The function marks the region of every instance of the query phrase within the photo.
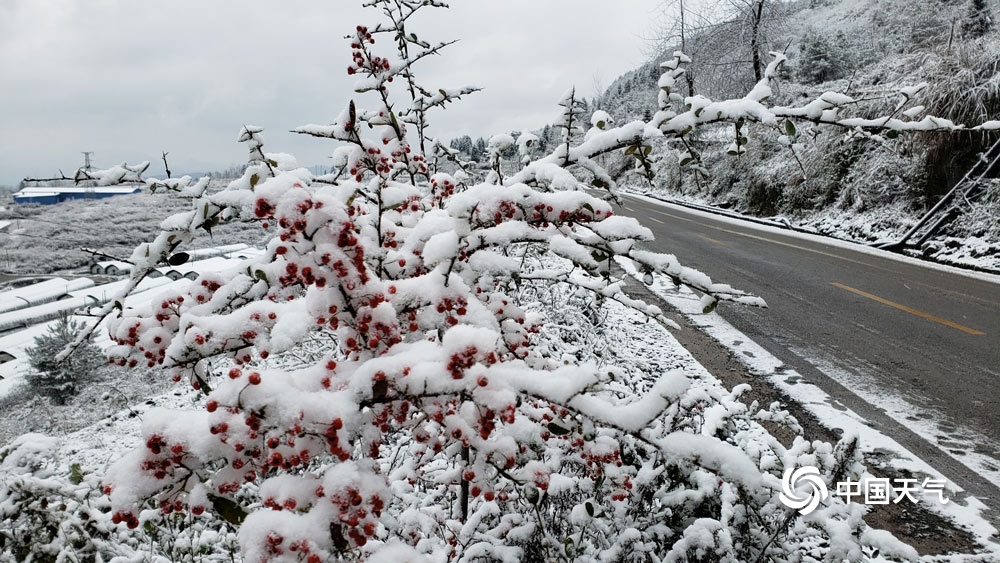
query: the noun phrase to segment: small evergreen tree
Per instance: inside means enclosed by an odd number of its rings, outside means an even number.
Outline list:
[[[75,340],[77,334],[83,330],[82,324],[72,321],[67,314],[50,326],[47,332],[35,339],[35,345],[27,350],[32,371],[27,377],[28,384],[39,393],[48,397],[57,405],[63,405],[77,393],[81,384],[92,377],[94,373],[103,363],[103,355],[100,349],[90,341],[84,343],[62,362],[56,362],[56,355]]]
[[[970,4],[968,17],[963,26],[963,31],[966,36],[974,38],[983,36],[994,27],[994,18],[988,0],[972,0]]]
[[[828,37],[817,33],[810,33],[803,38],[801,47],[802,59],[797,71],[798,78],[807,84],[817,84],[840,78],[844,75],[844,66],[837,48],[831,43]]]

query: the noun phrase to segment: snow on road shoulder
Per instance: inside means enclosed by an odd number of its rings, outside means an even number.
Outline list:
[[[938,471],[891,438],[872,428],[864,418],[840,404],[823,390],[809,382],[730,324],[716,312],[703,314],[700,297],[687,288],[675,288],[670,279],[657,274],[650,289],[679,311],[696,326],[721,344],[745,364],[751,373],[762,378],[815,415],[823,425],[859,435],[861,447],[866,456],[877,452],[882,458],[889,456],[887,465],[902,472],[946,481],[946,497],[953,500],[943,505],[938,501],[936,492],[923,491],[922,505],[966,529],[974,535],[978,543],[988,550],[988,557],[1000,558],[1000,545],[997,541],[998,531],[983,515],[988,509],[981,501],[967,494]],[[960,556],[946,556],[933,561],[979,561],[982,559],[964,559]]]

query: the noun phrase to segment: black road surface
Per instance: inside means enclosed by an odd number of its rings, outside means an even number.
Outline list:
[[[654,204],[638,198],[626,198],[624,214],[633,216],[655,233],[654,250],[675,254],[682,264],[701,270],[716,280],[763,297],[770,307],[762,309],[722,304],[717,311],[732,325],[844,405],[865,418],[871,426],[888,435],[998,512],[1000,506],[1000,389],[1000,284],[922,265],[833,244],[818,237],[800,237],[687,210],[679,206]],[[895,400],[896,408],[884,408],[883,401]]]

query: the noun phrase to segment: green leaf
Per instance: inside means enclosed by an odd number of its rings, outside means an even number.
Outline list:
[[[606,121],[603,120],[599,120],[596,125],[597,128],[603,130],[606,125]]]
[[[605,181],[600,178],[595,177],[592,181],[591,185],[597,188],[606,188],[608,185]],[[592,208],[591,211],[593,211]]]
[[[266,282],[268,281],[267,274],[262,270],[261,269],[257,269],[254,273],[254,277],[258,280]]]
[[[575,553],[575,545],[571,537],[567,537],[564,542],[564,551],[567,557],[573,558]]]
[[[278,166],[278,162],[277,161],[272,159],[268,159],[267,161],[269,165],[273,168],[275,168]]]
[[[890,139],[896,139],[900,136],[900,132],[897,130],[890,129],[884,134],[885,138]]]
[[[555,435],[560,436],[564,436],[569,434],[570,430],[562,427],[553,422],[550,422],[547,427],[550,432]]]
[[[533,505],[537,503],[540,497],[539,490],[535,486],[531,485],[526,485],[525,487],[524,496],[527,501]]]
[[[594,213],[594,209],[590,204],[585,202],[581,206],[581,208],[591,212],[592,213]]]
[[[123,311],[123,306],[121,302],[122,301],[115,300],[113,306],[114,308],[120,310],[118,311]]]
[[[256,186],[259,182],[260,178],[258,174],[253,174],[250,178],[250,184],[252,188]]]
[[[784,124],[785,130],[787,135],[791,137],[796,137],[796,128],[794,123],[790,120],[785,119]]]
[[[652,151],[652,147],[650,146],[644,146],[642,150],[642,152],[643,156],[648,157]]]
[[[634,154],[636,150],[636,146],[632,145],[631,145],[625,149],[625,156],[630,156]]]
[[[199,375],[195,374],[195,378],[199,384],[200,390],[204,395],[208,395],[212,390],[211,386]]]
[[[177,266],[181,265],[185,263],[189,260],[190,256],[188,253],[183,252],[179,252],[174,254],[167,259],[167,263],[173,266]]]
[[[241,505],[229,499],[209,493],[208,498],[212,503],[214,511],[226,521],[234,525],[240,526],[248,514]]]
[[[703,307],[702,314],[708,314],[714,312],[717,307],[718,303],[718,299],[713,299],[710,303]]]
[[[680,166],[685,166],[689,164],[694,161],[694,157],[686,157],[680,161]]]
[[[595,513],[594,507],[592,503],[590,501],[586,501],[585,504],[585,508],[588,515],[588,516],[593,517]]]
[[[83,480],[84,476],[82,469],[79,463],[73,463],[70,467],[71,472],[69,478],[71,483],[76,485],[80,484]]]

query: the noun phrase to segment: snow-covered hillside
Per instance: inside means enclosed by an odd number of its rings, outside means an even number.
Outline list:
[[[675,142],[657,146],[657,177],[650,183],[638,178],[629,183],[635,191],[727,208],[758,216],[777,216],[810,230],[864,242],[897,239],[936,201],[967,173],[999,135],[925,135],[907,139],[848,140],[849,131],[818,127],[799,132],[794,152],[776,135],[761,130],[746,155],[735,158],[726,153],[733,136],[731,128],[692,135],[686,148]],[[789,60],[775,85],[775,103],[794,103],[828,91],[843,92],[867,102],[857,105],[858,116],[892,109],[896,89],[925,82],[930,84],[911,104],[918,109],[971,125],[1000,116],[1000,74],[994,62],[1000,58],[1000,39],[994,32],[980,37],[964,31],[973,2],[826,0],[785,3],[768,43],[787,52]],[[920,254],[940,261],[993,270],[1000,269],[1000,166],[995,166],[983,181],[980,198],[959,205],[960,216],[920,249]],[[668,58],[666,53],[616,80],[596,103],[619,120],[638,119],[655,111],[659,59]],[[699,39],[696,31],[689,46],[697,93],[711,96],[732,87],[731,74],[734,68],[749,69],[749,61],[715,65],[719,45]],[[679,153],[689,149],[702,159],[708,175],[678,165]],[[753,81],[745,79],[737,88],[745,88]]]

